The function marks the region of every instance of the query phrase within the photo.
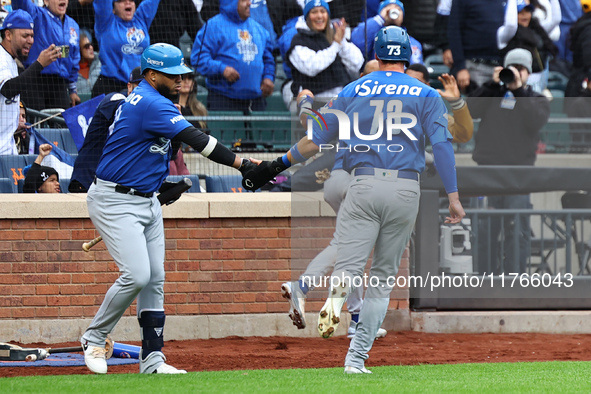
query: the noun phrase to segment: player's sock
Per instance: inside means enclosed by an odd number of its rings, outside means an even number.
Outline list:
[[[304,281],[300,279],[298,282],[299,284],[299,286],[304,295],[306,295],[309,290],[309,288],[308,284]]]
[[[146,359],[150,353],[161,350],[164,344],[163,337],[163,329],[165,321],[165,315],[164,311],[148,311],[142,310],[138,319],[139,322],[142,340],[142,359]]]
[[[359,314],[351,314],[351,320],[355,322],[356,323],[358,323],[359,319]]]

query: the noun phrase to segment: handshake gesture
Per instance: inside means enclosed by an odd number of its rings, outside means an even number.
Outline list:
[[[243,188],[250,191],[254,191],[265,185],[268,182],[274,179],[281,172],[288,168],[283,162],[281,157],[280,157],[272,161],[263,161],[258,165],[250,161],[243,159],[243,162],[239,169],[243,176],[242,183]]]

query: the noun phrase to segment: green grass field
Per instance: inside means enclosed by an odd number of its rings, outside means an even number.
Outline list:
[[[200,392],[207,393],[266,393],[270,392],[291,393],[299,392],[352,393],[360,394],[375,393],[476,392],[506,393],[521,392],[591,392],[591,362],[538,362],[534,363],[497,363],[372,367],[373,375],[343,375],[343,368],[317,369],[263,370],[209,372],[196,372],[185,375],[165,376],[130,374],[115,374],[103,376],[82,375],[0,378],[0,392],[5,393],[41,392],[46,393],[159,393],[174,393],[179,394]]]

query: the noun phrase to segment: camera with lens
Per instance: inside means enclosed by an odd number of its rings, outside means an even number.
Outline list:
[[[500,71],[499,75],[499,79],[505,84],[509,84],[515,81],[515,76],[514,71],[508,68],[504,68]]]
[[[69,57],[69,46],[67,45],[63,45],[65,46],[56,46],[57,49],[59,49],[61,54],[61,58],[65,58]]]

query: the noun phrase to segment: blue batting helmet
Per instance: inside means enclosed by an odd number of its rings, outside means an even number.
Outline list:
[[[184,64],[184,56],[180,49],[172,45],[164,43],[158,43],[149,46],[142,54],[141,61],[141,73],[143,74],[148,69],[150,69],[172,75],[179,75],[192,72],[193,71]]]
[[[394,61],[398,61],[410,63],[412,51],[408,34],[405,29],[397,26],[387,26],[379,30],[375,37],[375,41],[374,45],[376,56],[381,60]]]

